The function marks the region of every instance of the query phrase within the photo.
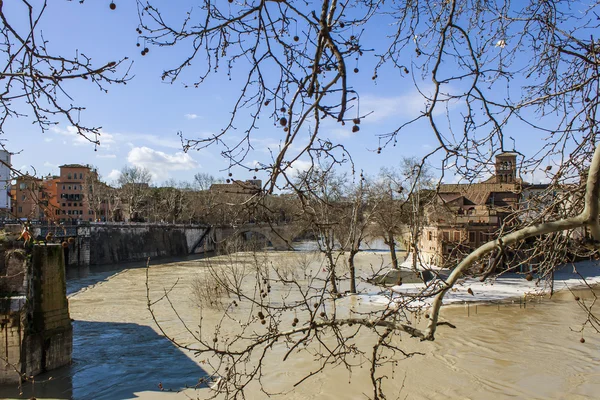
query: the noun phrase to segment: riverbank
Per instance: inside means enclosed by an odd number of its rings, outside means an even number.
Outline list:
[[[478,279],[468,278],[463,279],[445,295],[443,304],[448,305],[470,303],[487,304],[485,303],[520,302],[533,301],[540,297],[544,297],[556,292],[573,290],[600,285],[600,261],[583,261],[577,263],[564,265],[556,269],[552,277],[541,277],[534,274],[529,281],[526,274],[508,273],[493,277],[483,282]],[[369,302],[385,305],[390,304],[390,298],[397,303],[408,301],[418,294],[422,294],[419,299],[410,300],[411,306],[427,308],[431,305],[433,298],[427,297],[427,293],[433,291],[427,289],[425,284],[416,283],[390,287],[389,293],[366,295]]]

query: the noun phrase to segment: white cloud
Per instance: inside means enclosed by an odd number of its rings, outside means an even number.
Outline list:
[[[385,97],[381,97],[370,95],[365,95],[361,96],[360,104],[361,114],[369,114],[365,119],[366,122],[379,122],[389,118],[398,117],[402,117],[415,118],[422,114],[426,109],[428,101],[422,94],[415,90],[399,96]],[[434,115],[438,115],[442,114],[446,111],[445,104],[440,104],[434,110]],[[428,90],[422,91],[428,96]]]
[[[59,165],[57,164],[53,164],[47,161],[45,162],[44,162],[43,166],[51,168],[59,168]]]
[[[112,169],[110,173],[106,176],[106,181],[109,182],[117,181],[119,178],[121,174],[120,170]]]
[[[260,168],[261,165],[259,161],[257,160],[251,160],[253,161],[246,162],[245,165],[246,166],[249,168]]]
[[[199,164],[187,153],[180,152],[173,154],[168,154],[164,152],[155,150],[144,146],[145,147],[134,147],[129,153],[127,159],[130,164],[148,169],[152,175],[155,181],[161,181],[169,178],[169,172],[187,170],[198,168]]]
[[[361,132],[353,132],[352,129],[352,125],[347,124],[343,127],[338,127],[326,130],[333,136],[341,138],[349,138],[353,137],[359,133]]]
[[[303,160],[296,160],[286,169],[286,173],[295,176],[302,172],[308,171],[312,166],[312,162]]]
[[[187,119],[191,120],[199,118],[200,117],[196,114],[192,113],[189,113],[184,115]]]
[[[71,144],[75,146],[92,145],[92,143],[90,140],[96,140],[95,136],[91,134],[89,135],[90,141],[85,137],[79,134],[77,130],[74,126],[68,126],[64,129],[57,126],[51,128],[52,132],[61,136],[64,138],[63,143],[66,144]],[[109,148],[111,144],[115,144],[115,138],[112,134],[105,132],[101,130],[97,138],[103,148]]]
[[[112,145],[136,143],[139,147],[140,142],[168,148],[181,149],[182,147],[181,141],[176,134],[162,136],[142,133],[111,133],[101,130],[98,137],[100,144],[99,150],[111,148]],[[78,134],[76,127],[69,126],[64,129],[60,127],[56,126],[51,128],[52,132],[62,137],[64,144],[71,144],[75,146],[88,145],[92,145],[92,143],[84,137]],[[90,135],[91,140],[95,140],[94,136]],[[50,138],[44,140],[49,141],[54,140]],[[137,145],[131,144],[131,148]]]
[[[160,136],[148,134],[144,134],[134,133],[123,134],[119,133],[120,134],[114,134],[117,140],[126,144],[130,146],[135,147],[136,146],[132,143],[145,142],[152,145],[176,149],[182,149],[181,141],[175,134],[171,135]]]
[[[547,184],[551,182],[551,178],[552,174],[551,174],[544,168],[539,168],[534,170],[534,171],[524,175],[522,178],[530,183],[541,184]]]

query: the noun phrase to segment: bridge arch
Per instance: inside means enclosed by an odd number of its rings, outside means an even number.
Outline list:
[[[294,250],[291,244],[294,238],[299,235],[295,226],[288,225],[247,224],[235,227],[215,227],[214,230],[215,242],[222,243],[228,238],[238,237],[245,234],[256,234],[261,236],[271,243],[274,250]]]

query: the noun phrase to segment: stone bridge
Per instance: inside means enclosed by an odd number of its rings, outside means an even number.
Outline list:
[[[217,248],[222,246],[228,239],[241,237],[246,238],[254,234],[264,237],[272,246],[274,250],[293,250],[292,241],[302,234],[304,230],[301,225],[292,223],[290,224],[270,224],[262,223],[260,224],[252,223],[235,226],[216,226],[212,227],[213,233],[211,237]]]
[[[69,267],[94,265],[117,264],[125,262],[145,260],[149,258],[195,254],[219,250],[223,250],[229,239],[234,238],[247,239],[255,235],[263,236],[275,250],[290,250],[292,241],[302,233],[303,229],[298,224],[247,224],[235,226],[231,225],[204,225],[149,223],[91,223],[71,226],[34,226],[33,231],[35,238],[46,238],[49,231],[53,233],[52,241],[64,244],[65,264]]]

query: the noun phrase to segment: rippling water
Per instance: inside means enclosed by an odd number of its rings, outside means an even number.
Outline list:
[[[580,326],[585,317],[570,293],[562,293],[549,300],[531,303],[524,309],[519,303],[465,308],[461,306],[445,308],[442,317],[452,322],[457,328],[439,327],[437,341],[422,343],[406,337],[398,344],[406,350],[425,353],[402,361],[392,370],[387,371],[389,378],[384,384],[391,398],[424,399],[596,399],[600,397],[600,337],[592,332],[585,332],[586,343],[580,343],[580,334],[572,331]],[[196,385],[199,379],[207,374],[203,360],[180,350],[158,333],[146,308],[145,268],[133,268],[117,271],[104,271],[69,280],[71,316],[74,320],[74,361],[72,366],[41,376],[38,380],[52,378],[49,382],[26,386],[22,396],[9,388],[0,388],[0,398],[64,398],[87,399],[168,398],[206,397],[206,389],[174,393],[164,392],[160,388],[177,390]],[[326,370],[282,397],[288,399],[363,399],[372,392],[368,375],[368,366],[356,367],[352,373],[341,367]],[[153,266],[150,271],[151,289],[156,296],[166,287],[178,282],[171,296],[183,316],[192,326],[200,320],[190,294],[190,279],[203,271],[202,260],[196,260]],[[315,368],[315,362],[305,353],[282,362],[283,348],[276,348],[266,362],[266,387],[273,391],[289,391],[301,376]],[[186,341],[186,333],[175,315],[163,309],[156,316],[169,333]],[[364,267],[385,262],[384,253],[359,254],[358,262]],[[264,399],[266,395],[252,386],[247,398]],[[278,262],[290,262],[291,253],[275,253]],[[204,315],[205,325],[217,319],[218,315]]]

